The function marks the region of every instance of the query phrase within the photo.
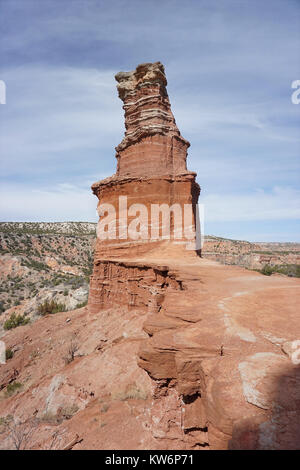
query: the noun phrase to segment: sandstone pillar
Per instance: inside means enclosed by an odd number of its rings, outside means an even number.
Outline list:
[[[92,189],[99,199],[99,204],[109,203],[115,206],[117,217],[117,227],[115,239],[97,241],[96,252],[96,258],[114,258],[133,257],[163,245],[180,245],[180,240],[168,239],[151,240],[150,225],[151,204],[172,204],[179,203],[183,211],[184,204],[193,204],[193,216],[200,191],[199,185],[195,181],[196,173],[187,170],[186,161],[189,142],[181,136],[172,113],[168,95],[166,89],[167,82],[163,65],[159,62],[138,65],[134,72],[121,72],[116,75],[118,86],[119,97],[124,103],[123,108],[125,112],[125,135],[121,143],[116,147],[117,169],[116,174],[108,178],[93,184]],[[119,237],[119,230],[120,220],[124,221],[125,217],[119,204],[119,196],[127,196],[127,208],[136,203],[143,204],[147,207],[149,218],[148,222],[149,232],[148,240]],[[128,225],[133,217],[127,217]]]
[[[91,292],[90,299],[97,295],[95,290],[99,279],[97,273],[102,260],[115,259],[124,260],[149,257],[158,258],[178,257],[196,255],[195,250],[191,250],[191,240],[185,238],[185,208],[190,208],[190,226],[195,230],[196,207],[201,187],[195,182],[196,172],[188,171],[186,163],[189,142],[182,137],[173,116],[166,88],[167,82],[163,65],[159,62],[138,65],[135,71],[117,73],[116,78],[118,91],[125,113],[125,135],[122,141],[116,148],[117,170],[114,175],[93,184],[91,188],[99,200],[98,210],[108,204],[113,206],[116,216],[116,224],[111,224],[107,230],[110,236],[106,239],[97,237],[95,252],[94,271],[91,281]],[[157,233],[154,238],[152,230],[155,225],[152,216],[153,206],[165,204],[170,210],[170,237],[165,235],[165,221],[159,212]],[[127,229],[133,220],[142,213],[129,210],[137,204],[142,204],[147,215],[138,228],[144,233],[133,239]],[[181,219],[182,233],[176,228]],[[108,212],[103,212],[102,217],[106,217]],[[181,212],[175,212],[180,207]]]

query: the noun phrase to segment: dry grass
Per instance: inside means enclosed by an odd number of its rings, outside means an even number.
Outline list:
[[[111,398],[114,400],[121,401],[125,401],[131,399],[141,400],[145,400],[149,397],[146,391],[142,390],[134,383],[127,386],[128,387],[124,390],[116,393],[111,393]]]

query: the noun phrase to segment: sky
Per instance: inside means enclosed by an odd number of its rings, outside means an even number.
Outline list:
[[[116,172],[115,149],[124,136],[124,121],[122,103],[118,97],[114,77],[117,72],[133,70],[139,63],[161,61],[165,67],[172,110],[181,133],[191,144],[188,153],[188,168],[196,172],[201,191],[199,202],[205,205],[205,233],[224,237],[254,241],[300,241],[300,131],[300,104],[292,104],[292,82],[300,79],[300,0],[290,0],[98,0],[0,0],[0,79],[6,84],[6,104],[0,104],[0,221],[97,221],[96,206],[98,201],[89,188],[92,183]]]

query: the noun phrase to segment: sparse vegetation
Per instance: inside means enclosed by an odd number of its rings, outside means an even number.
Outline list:
[[[11,348],[7,348],[6,351],[6,360],[12,359],[14,355],[14,353],[12,349]]]
[[[4,233],[29,234],[43,235],[46,234],[60,234],[72,236],[77,235],[95,235],[96,229],[96,224],[89,222],[35,222],[0,222],[0,231]]]
[[[38,349],[35,350],[31,353],[29,357],[31,361],[32,360],[37,359],[39,357],[40,353]]]
[[[130,385],[125,389],[127,390],[122,391],[112,394],[112,399],[115,400],[121,401],[125,401],[129,399],[146,400],[148,396],[147,392],[143,390],[141,390],[135,383]]]
[[[78,405],[74,404],[72,405],[60,408],[58,413],[54,414],[54,413],[47,411],[49,412],[44,413],[40,419],[43,423],[44,422],[52,424],[61,424],[64,420],[68,420],[72,418],[77,412],[79,410]]]
[[[21,422],[10,415],[4,417],[0,417],[0,421],[1,433],[5,431],[8,435],[8,440],[7,447],[5,447],[5,450],[25,450],[30,449],[31,445],[30,446],[31,441],[34,436],[39,430],[40,420],[36,418],[30,418],[23,422]],[[56,430],[49,437],[45,450],[57,449],[61,446],[62,442],[62,437],[66,431]]]
[[[73,339],[72,339],[69,346],[67,351],[67,355],[65,357],[64,356],[65,364],[69,364],[70,363],[74,360],[75,356],[75,353],[78,351],[79,347],[77,342]]]
[[[28,300],[34,298],[41,290],[54,292],[54,301],[61,304],[67,303],[68,297],[72,297],[74,291],[82,287],[87,290],[93,263],[93,250],[96,224],[79,222],[53,223],[21,223],[5,222],[0,224],[0,254],[8,257],[7,261],[3,264],[7,266],[0,281],[0,315],[12,306],[22,305],[23,314],[23,305],[27,312]],[[47,297],[43,295],[40,300],[41,304]],[[61,299],[61,294],[65,296],[66,300]],[[61,307],[57,310],[67,310]],[[35,313],[32,308],[29,313]],[[14,257],[13,261],[9,257]],[[10,266],[15,267],[10,270]]]
[[[26,259],[28,260],[23,260],[23,264],[29,268],[31,268],[38,271],[49,271],[49,266],[42,262],[37,261],[33,259]]]
[[[10,318],[5,321],[3,327],[5,330],[9,330],[14,328],[28,324],[30,321],[31,320],[24,315],[18,314],[18,316],[15,312],[11,314]]]
[[[2,426],[7,433],[8,431],[9,437],[10,445],[7,449],[20,450],[26,450],[36,428],[36,420],[31,420],[24,423],[21,423],[16,420],[10,415],[0,419],[0,424],[2,421]]]
[[[270,265],[266,265],[259,271],[263,274],[269,276],[274,272],[271,266]]]
[[[106,413],[108,411],[109,407],[109,405],[105,403],[104,403],[102,407],[101,406],[101,411],[102,413]]]
[[[84,301],[86,302],[79,303],[76,305],[76,309],[78,309],[86,306],[88,302],[88,300]]]
[[[77,405],[73,404],[73,405],[67,407],[63,407],[60,412],[60,416],[64,419],[68,420],[72,418],[77,412],[79,409]]]
[[[7,385],[5,393],[5,395],[7,398],[10,397],[19,391],[24,386],[19,382],[15,381]]]
[[[12,416],[11,415],[7,415],[7,416],[0,417],[0,428],[4,426],[7,426],[12,419]]]
[[[44,316],[50,314],[54,314],[60,312],[66,311],[66,307],[65,304],[59,303],[58,303],[53,300],[50,301],[46,300],[46,301],[38,306],[37,313],[42,316]]]
[[[293,264],[287,265],[278,265],[272,266],[268,264],[267,264],[259,271],[263,274],[269,276],[273,274],[274,273],[278,273],[286,275],[290,277],[295,277],[299,278],[300,276],[300,265]]]

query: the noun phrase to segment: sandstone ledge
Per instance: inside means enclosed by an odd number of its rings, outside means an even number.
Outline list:
[[[137,183],[142,182],[162,180],[171,182],[180,181],[194,181],[196,173],[192,171],[187,171],[181,174],[157,175],[151,175],[151,177],[145,176],[132,176],[130,175],[126,176],[122,176],[114,175],[94,183],[91,188],[94,194],[97,195],[100,188],[112,186],[117,184],[122,185],[133,182]],[[197,182],[196,184],[199,188],[199,194],[200,192],[200,187]]]

